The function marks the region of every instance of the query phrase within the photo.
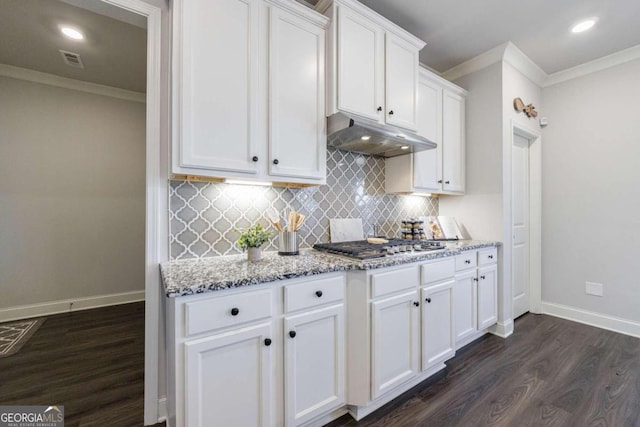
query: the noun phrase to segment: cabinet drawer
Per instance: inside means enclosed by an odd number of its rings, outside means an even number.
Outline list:
[[[456,269],[454,257],[440,261],[426,264],[421,266],[422,280],[422,284],[428,284],[437,282],[454,277]]]
[[[414,288],[420,284],[420,271],[418,266],[390,271],[371,275],[371,279],[372,297],[374,298],[404,290]]]
[[[488,265],[492,264],[497,263],[497,248],[490,248],[488,249],[480,250],[478,253],[478,266]]]
[[[271,290],[264,290],[244,293],[221,297],[214,297],[209,299],[185,303],[185,314],[186,318],[185,333],[189,336],[224,328],[271,317],[272,313]]]
[[[345,280],[344,276],[334,277],[315,280],[307,282],[289,285],[284,287],[284,296],[285,312],[290,312],[298,310],[326,304],[332,302],[344,300],[344,284]]]
[[[456,262],[455,260],[456,267],[456,271],[460,271],[477,267],[477,251],[468,251],[456,256]]]

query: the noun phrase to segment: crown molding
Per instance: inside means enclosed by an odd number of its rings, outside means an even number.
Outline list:
[[[539,86],[543,86],[548,77],[547,73],[545,72],[512,42],[507,42],[503,58],[504,62],[509,64]]]
[[[38,83],[56,87],[80,91],[88,93],[142,103],[146,103],[146,94],[113,87],[58,76],[51,74],[28,69],[5,64],[0,64],[0,76],[6,77]]]
[[[504,54],[507,47],[510,42],[495,47],[448,70],[442,73],[442,77],[450,81],[454,81],[466,75],[476,72],[503,60]]]
[[[640,58],[640,45],[637,45],[614,53],[591,61],[580,65],[550,74],[542,86],[547,87],[570,80],[626,63]]]

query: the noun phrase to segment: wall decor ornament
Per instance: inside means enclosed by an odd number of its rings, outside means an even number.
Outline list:
[[[533,117],[537,117],[538,113],[535,109],[535,106],[532,104],[525,105],[521,98],[517,97],[518,98],[514,98],[513,105],[514,105],[514,109],[518,112],[524,112],[529,118]]]

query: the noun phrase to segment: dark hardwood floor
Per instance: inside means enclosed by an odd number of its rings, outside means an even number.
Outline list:
[[[461,350],[442,373],[409,391],[359,422],[345,416],[329,424],[330,427],[357,426],[510,426],[582,426],[640,427],[640,339],[630,337],[549,316],[527,314],[517,320],[514,335],[506,340],[488,335]],[[22,404],[35,405],[61,404],[65,406],[66,426],[143,426],[144,312],[143,302],[51,316],[17,354],[0,360],[0,405]]]
[[[65,426],[143,426],[144,329],[144,302],[116,306],[49,316],[42,326],[16,355],[0,359],[0,405],[65,405]]]
[[[444,372],[409,391],[359,422],[345,416],[329,424],[330,427],[356,426],[435,426],[573,426],[577,427],[598,426],[625,427],[640,426],[640,339],[548,316],[528,314],[516,320],[515,334],[505,340],[491,335],[487,335],[458,352],[455,358],[448,362]]]

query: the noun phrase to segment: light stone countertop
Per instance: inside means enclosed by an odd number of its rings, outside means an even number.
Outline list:
[[[276,251],[263,253],[262,259],[256,262],[248,262],[246,254],[216,257],[169,261],[160,265],[166,297],[175,297],[202,293],[299,277],[310,276],[331,272],[353,270],[368,270],[457,255],[464,251],[499,246],[499,242],[469,240],[446,242],[446,250],[402,254],[365,261],[329,254],[311,249],[303,250],[296,256],[279,256]]]

